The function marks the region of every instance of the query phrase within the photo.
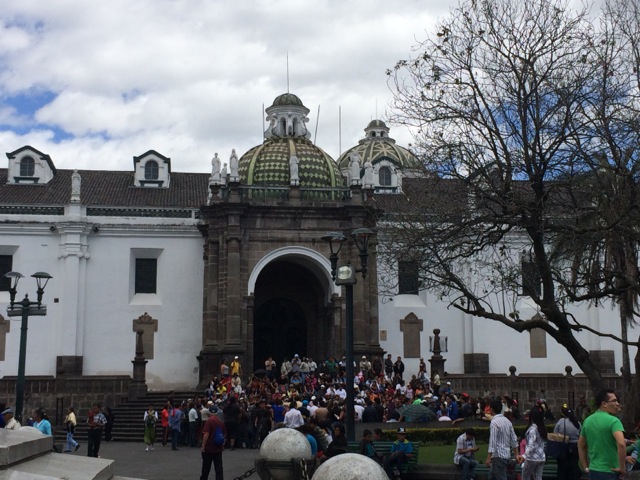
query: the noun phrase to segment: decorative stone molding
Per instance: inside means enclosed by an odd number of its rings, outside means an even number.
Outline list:
[[[143,331],[142,340],[142,347],[145,359],[150,360],[154,358],[154,333],[158,331],[158,320],[153,318],[146,312],[136,319],[133,320],[133,331],[137,333],[139,330]]]
[[[403,356],[406,358],[417,358],[421,356],[420,339],[420,334],[423,330],[423,320],[418,318],[414,313],[410,313],[405,318],[400,320],[400,329],[403,334]]]

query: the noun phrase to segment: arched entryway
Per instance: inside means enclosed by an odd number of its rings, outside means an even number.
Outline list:
[[[279,364],[286,358],[290,359],[296,354],[307,356],[307,323],[303,311],[297,303],[287,298],[280,297],[269,300],[256,310],[254,326],[254,357],[258,362],[255,368],[263,368],[264,360],[270,356]]]
[[[284,255],[274,259],[262,268],[255,282],[254,295],[253,338],[253,369],[264,368],[264,360],[271,355],[279,367],[285,358],[292,358],[294,354],[311,357],[317,360],[325,357],[330,351],[335,334],[332,307],[330,303],[330,294],[320,268],[307,258],[294,255]]]

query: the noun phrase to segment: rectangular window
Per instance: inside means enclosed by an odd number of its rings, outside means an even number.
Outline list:
[[[399,261],[398,264],[399,294],[403,294],[418,295],[420,286],[419,277],[419,272],[417,263],[413,261]]]
[[[157,258],[135,258],[135,294],[157,294]]]
[[[13,257],[12,255],[0,255],[0,291],[9,291],[11,284],[11,279],[4,277],[5,274],[11,271],[13,267],[12,263]]]
[[[540,298],[542,294],[542,290],[541,279],[537,265],[533,259],[524,256],[521,261],[522,289],[522,294],[526,296]]]

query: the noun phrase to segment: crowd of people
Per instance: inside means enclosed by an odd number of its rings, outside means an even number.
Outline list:
[[[159,412],[150,404],[142,416],[145,450],[153,451],[157,442],[176,450],[182,447],[201,448],[203,460],[202,479],[206,480],[213,464],[217,478],[222,478],[222,452],[224,448],[258,448],[270,432],[278,428],[294,428],[306,436],[313,454],[320,462],[348,451],[345,426],[346,384],[346,361],[332,358],[318,364],[311,359],[297,356],[283,362],[278,370],[272,358],[265,360],[265,367],[248,376],[248,381],[242,381],[242,367],[238,358],[223,363],[202,394],[182,402],[170,397]],[[437,371],[429,378],[423,358],[416,374],[406,375],[401,356],[394,361],[389,354],[385,359],[363,356],[355,367],[354,386],[355,396],[354,415],[356,422],[371,423],[432,420],[456,423],[471,419],[489,422],[490,434],[486,464],[490,469],[490,478],[506,480],[507,471],[514,461],[522,464],[522,480],[541,480],[544,466],[549,457],[546,421],[555,420],[545,401],[540,400],[521,414],[517,400],[504,396],[497,398],[472,398],[465,393],[454,393],[450,382],[441,380]],[[640,442],[630,447],[618,416],[621,410],[617,395],[611,390],[603,390],[595,395],[595,413],[591,411],[582,397],[575,410],[565,403],[553,431],[563,439],[562,453],[553,453],[557,462],[557,478],[561,480],[579,480],[586,470],[593,479],[615,479],[628,470],[640,467],[637,463]],[[380,463],[391,479],[413,454],[405,429],[400,427],[390,453],[384,457],[376,453],[375,442],[383,439],[381,429],[365,429],[357,451]],[[475,479],[477,445],[473,428],[468,428],[457,438],[453,461],[460,469],[460,480]],[[103,413],[100,405],[94,405],[87,417],[88,430],[87,455],[97,457],[103,432],[108,442],[113,421],[113,412]],[[67,431],[66,452],[76,452],[81,446],[73,437],[77,421],[74,408],[70,406],[64,421]],[[51,425],[43,409],[39,409],[24,422],[51,436]],[[3,408],[0,427],[11,429],[21,428],[12,408]],[[516,436],[512,421],[520,418],[528,419],[528,428],[520,440]],[[158,425],[161,439],[155,439]]]

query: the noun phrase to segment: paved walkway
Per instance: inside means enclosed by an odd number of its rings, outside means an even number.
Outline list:
[[[115,475],[150,480],[196,480],[200,478],[201,464],[200,448],[181,447],[179,451],[172,451],[170,446],[164,447],[156,444],[155,450],[146,452],[144,443],[119,442],[101,443],[100,454],[102,458],[116,460],[113,467]],[[224,476],[226,480],[232,480],[254,467],[254,461],[260,451],[256,449],[237,449],[233,451],[227,449],[223,454]],[[399,426],[410,428],[449,428],[450,424],[442,422],[418,423],[356,424],[356,439],[360,438],[364,428],[372,429],[378,427],[388,430],[394,430]],[[486,422],[466,422],[460,427],[483,426],[489,426]],[[86,442],[82,442],[79,451],[70,455],[86,455]],[[254,473],[248,480],[259,480],[258,474]],[[213,470],[210,475],[210,480],[214,480],[215,476]]]
[[[100,457],[115,460],[113,467],[114,475],[150,480],[198,480],[200,476],[201,466],[200,448],[181,447],[179,451],[172,451],[170,447],[156,446],[155,450],[146,452],[144,443],[114,442],[107,443],[102,442],[100,450]],[[226,480],[232,480],[254,467],[254,460],[258,454],[259,450],[237,449],[233,451],[227,450],[223,453],[224,476]],[[82,443],[78,452],[70,455],[86,455],[86,443]],[[254,473],[248,480],[259,480],[258,474]],[[215,479],[215,474],[212,469],[210,476],[211,480]]]

